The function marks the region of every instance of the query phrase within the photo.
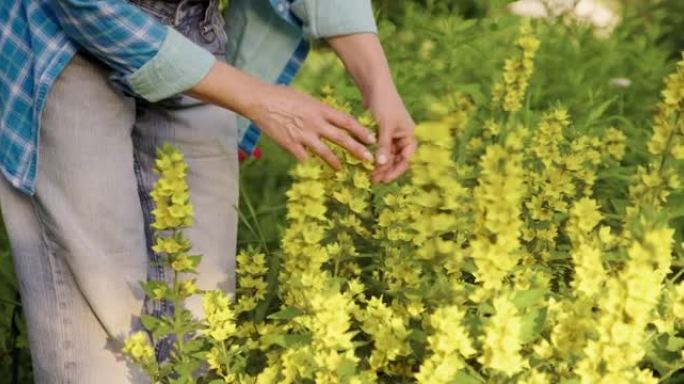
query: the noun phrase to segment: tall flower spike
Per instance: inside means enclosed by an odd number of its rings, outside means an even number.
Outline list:
[[[540,41],[530,33],[530,26],[526,25],[521,28],[521,35],[517,40],[515,44],[519,51],[517,55],[506,60],[504,70],[503,81],[495,86],[494,91],[494,102],[500,105],[503,111],[510,112],[518,112],[522,107],[522,103],[528,86],[529,80],[534,70],[534,57],[540,45]]]
[[[189,188],[186,179],[188,166],[181,152],[170,144],[166,144],[158,149],[155,172],[161,175],[150,194],[156,206],[152,212],[154,219],[152,226],[155,230],[160,231],[192,226],[194,211],[189,199]]]

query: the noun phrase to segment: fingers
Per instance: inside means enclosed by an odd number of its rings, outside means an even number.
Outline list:
[[[381,125],[379,131],[379,144],[376,153],[376,166],[371,178],[374,183],[382,182],[384,176],[391,168],[394,162],[394,154],[392,150],[392,131],[388,126]]]
[[[335,126],[346,130],[359,140],[367,144],[371,144],[375,143],[375,137],[368,129],[364,127],[354,118],[346,113],[340,112],[331,108],[328,112],[327,118],[329,122]]]
[[[393,181],[400,177],[404,172],[408,170],[409,166],[409,162],[407,158],[398,157],[399,161],[384,175],[383,174],[382,180],[385,184]]]
[[[302,161],[306,160],[308,157],[308,153],[305,147],[298,143],[295,143],[295,144],[288,148],[287,148],[297,160],[301,162]]]
[[[336,171],[341,170],[342,166],[340,161],[335,155],[329,147],[321,141],[319,137],[315,135],[310,135],[305,137],[305,145],[313,151],[317,155],[328,164]]]
[[[374,183],[387,183],[393,181],[409,169],[409,158],[415,153],[417,146],[415,139],[411,136],[406,136],[394,139],[391,148],[392,158],[393,162],[384,165],[376,167],[371,177]]]
[[[335,143],[359,159],[367,161],[373,161],[373,156],[364,145],[353,139],[350,135],[339,129],[329,124],[328,127],[321,133],[325,138]]]
[[[392,130],[387,127],[380,125],[379,136],[378,151],[377,149],[376,160],[377,164],[381,167],[386,166],[392,164],[391,159],[392,154],[391,150],[392,142]]]

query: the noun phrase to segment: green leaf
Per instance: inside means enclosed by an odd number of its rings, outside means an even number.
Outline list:
[[[675,336],[669,335],[665,349],[671,352],[677,352],[681,351],[684,347],[684,338],[682,338]]]
[[[476,378],[472,376],[464,370],[460,370],[456,375],[451,381],[450,383],[453,384],[479,384],[482,382]]]
[[[147,315],[142,315],[140,319],[143,326],[146,330],[153,332],[158,328],[160,324],[160,320],[157,318],[153,316]]]
[[[311,342],[311,336],[307,334],[281,334],[279,335],[268,335],[264,336],[264,341],[268,344],[273,344],[278,345],[284,348],[291,348],[296,346],[303,345],[307,344]]]
[[[337,371],[338,378],[343,379],[347,379],[356,373],[356,365],[352,360],[344,359],[339,365]],[[343,382],[346,380],[340,380]]]
[[[202,259],[202,255],[192,255],[187,258],[191,261],[192,267],[193,270],[197,268]]]
[[[161,338],[169,335],[173,333],[174,333],[172,325],[167,321],[163,319],[159,319],[158,325],[157,325],[156,329],[152,331],[153,338],[157,340]]]
[[[205,344],[203,340],[201,339],[194,339],[189,341],[185,344],[184,348],[186,352],[191,353],[197,352],[201,350]]]
[[[167,296],[169,291],[168,286],[164,282],[152,280],[152,281],[141,282],[140,284],[146,296],[153,298],[157,296],[154,291],[158,289],[163,289],[164,295],[162,296]]]
[[[537,309],[528,312],[522,316],[521,327],[521,339],[523,343],[529,343],[535,341],[540,335],[544,327],[546,316],[546,309]]]
[[[304,314],[304,312],[297,308],[293,307],[288,307],[280,311],[272,314],[266,318],[273,320],[290,320],[300,316]]]
[[[530,307],[535,305],[543,300],[546,294],[546,289],[529,289],[529,290],[517,292],[514,298],[513,297],[513,302],[519,310],[523,310]]]
[[[606,111],[610,106],[617,98],[617,96],[615,96],[605,101],[597,107],[592,110],[589,115],[585,120],[584,124],[588,125],[592,125],[598,119],[603,116]]]
[[[421,343],[425,343],[427,340],[427,334],[424,330],[418,329],[413,329],[409,334],[407,338],[408,340],[417,342]]]

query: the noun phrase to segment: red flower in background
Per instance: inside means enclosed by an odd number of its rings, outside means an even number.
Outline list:
[[[262,155],[262,151],[260,147],[256,147],[253,151],[251,157],[255,158],[254,159],[254,160],[258,160],[260,159]],[[241,163],[248,159],[250,157],[245,151],[241,150],[239,150],[238,156],[239,160]]]

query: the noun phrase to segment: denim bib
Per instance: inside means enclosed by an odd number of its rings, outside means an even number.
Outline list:
[[[219,0],[128,0],[133,4],[137,6],[164,24],[171,26],[194,42],[210,51],[217,56],[224,56],[226,51],[227,36],[224,29],[224,21],[219,9]]]

